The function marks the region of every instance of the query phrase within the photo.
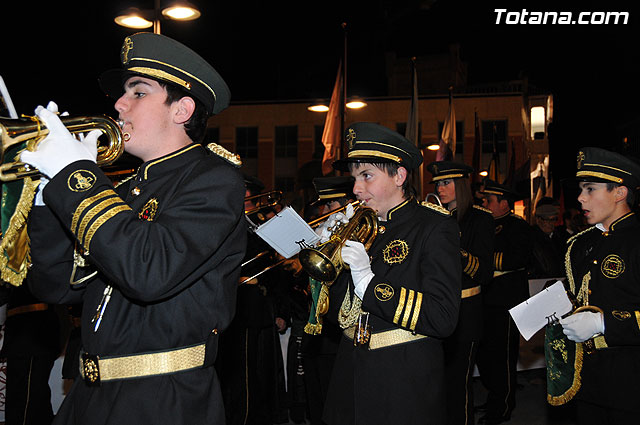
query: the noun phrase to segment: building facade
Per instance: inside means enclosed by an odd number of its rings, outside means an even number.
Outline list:
[[[527,93],[520,81],[506,84],[469,89],[462,93],[453,93],[452,101],[456,122],[456,160],[477,167],[476,172],[489,170],[492,159],[497,157],[498,179],[501,183],[508,179],[525,180],[529,177],[530,199],[542,192],[553,193],[549,173],[549,144],[547,128],[553,117],[553,96],[548,93]],[[322,135],[326,113],[313,112],[307,109],[312,103],[308,100],[284,102],[233,103],[225,112],[210,119],[208,138],[239,154],[243,161],[243,172],[259,178],[269,190],[282,190],[290,204],[302,204],[308,200],[311,178],[321,175],[320,166],[324,150]],[[359,109],[347,109],[345,124],[360,121],[376,122],[404,134],[412,98],[406,97],[365,98],[366,107]],[[435,160],[436,152],[427,148],[439,141],[445,119],[449,113],[449,95],[421,95],[418,102],[419,136],[425,164]],[[423,195],[433,191],[430,174],[425,170],[423,174]],[[480,162],[474,164],[474,149],[481,149]]]

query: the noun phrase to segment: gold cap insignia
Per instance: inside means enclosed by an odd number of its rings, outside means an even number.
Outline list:
[[[583,151],[579,151],[577,155],[577,169],[581,169],[584,161],[585,159],[585,155]]]
[[[354,145],[354,142],[356,138],[356,133],[354,129],[353,128],[349,128],[348,131],[348,133],[346,137],[346,140],[348,144],[349,150],[352,150]]]
[[[383,251],[383,258],[384,262],[390,265],[402,263],[408,255],[409,251],[409,246],[405,241],[401,240],[394,240],[385,247]]]
[[[151,198],[142,208],[138,215],[141,220],[153,221],[157,212],[158,208],[158,202],[156,198]]]
[[[129,61],[128,53],[133,47],[133,42],[130,37],[126,37],[123,44],[121,52],[121,56],[122,62],[123,64],[127,64]]]
[[[601,264],[601,271],[604,276],[608,278],[616,278],[625,271],[625,265],[623,260],[618,255],[612,254],[606,257]]]
[[[96,178],[94,174],[90,171],[86,170],[77,170],[72,172],[68,179],[68,188],[75,192],[83,192],[89,190],[95,184]]]
[[[385,283],[382,283],[375,286],[374,292],[376,297],[379,301],[387,301],[394,297],[394,288],[389,285]]]

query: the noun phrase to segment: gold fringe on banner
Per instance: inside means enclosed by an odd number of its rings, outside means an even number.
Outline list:
[[[32,206],[34,197],[40,180],[24,179],[24,183],[22,189],[20,198],[10,219],[9,224],[0,244],[0,273],[2,280],[16,286],[20,286],[26,276],[31,259],[30,255],[29,242],[27,231],[27,219]]]

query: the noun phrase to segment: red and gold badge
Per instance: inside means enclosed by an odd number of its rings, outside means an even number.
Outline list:
[[[156,198],[151,198],[143,207],[139,213],[139,218],[142,220],[153,221],[158,209],[158,202]]]

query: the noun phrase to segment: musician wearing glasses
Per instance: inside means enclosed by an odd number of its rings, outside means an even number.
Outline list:
[[[448,161],[431,162],[426,168],[431,174],[440,200],[456,219],[460,228],[460,258],[462,270],[462,284],[460,313],[454,334],[444,340],[447,414],[447,424],[459,424],[466,425],[474,423],[473,400],[473,384],[472,379],[478,345],[482,335],[482,287],[493,277],[493,259],[494,221],[491,211],[474,204],[469,178],[474,169],[465,164]]]
[[[329,424],[420,424],[444,422],[444,380],[442,340],[453,332],[457,323],[461,286],[461,266],[459,258],[459,227],[446,209],[428,204],[424,206],[416,201],[410,175],[422,162],[421,152],[407,139],[383,126],[372,123],[355,123],[346,130],[349,156],[334,163],[334,168],[349,172],[355,179],[353,191],[359,201],[376,212],[379,220],[378,234],[367,253],[362,243],[349,240],[342,249],[342,258],[349,266],[331,286],[328,319],[337,317],[343,333],[336,358],[324,411],[324,421]]]
[[[224,423],[224,409],[214,365],[219,333],[227,327],[233,316],[238,278],[246,243],[246,227],[243,210],[244,186],[237,157],[216,144],[201,145],[208,117],[227,108],[230,95],[227,85],[211,65],[187,47],[165,36],[140,32],[125,39],[121,52],[122,68],[106,72],[99,80],[104,91],[116,100],[115,107],[123,124],[125,150],[143,161],[134,177],[115,187],[96,164],[95,129],[80,142],[73,137],[55,114],[40,106],[35,112],[51,132],[35,152],[24,152],[20,159],[38,168],[45,176],[30,216],[29,230],[32,252],[33,292],[46,302],[69,304],[83,302],[81,371],[53,422],[60,424],[185,424]]]

